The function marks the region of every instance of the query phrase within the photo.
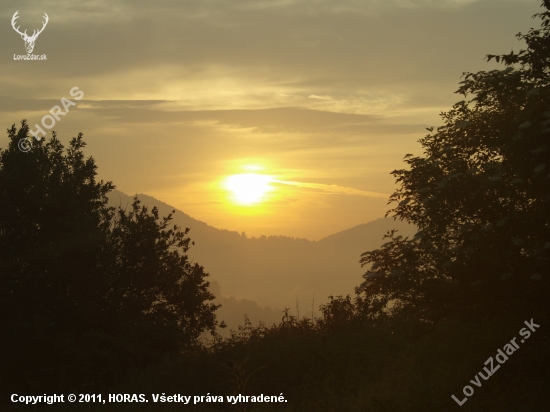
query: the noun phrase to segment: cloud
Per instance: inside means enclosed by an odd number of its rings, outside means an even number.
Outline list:
[[[345,134],[405,134],[422,132],[427,126],[423,124],[383,124],[379,116],[372,116],[363,114],[341,113],[295,107],[285,107],[265,109],[219,110],[196,110],[190,111],[172,110],[159,110],[154,107],[163,106],[169,109],[172,102],[166,101],[150,101],[146,102],[134,101],[115,101],[107,102],[83,101],[80,106],[112,121],[137,123],[158,122],[200,124],[211,124],[248,129],[261,133],[327,133],[331,132]]]
[[[367,191],[336,185],[323,184],[315,183],[308,183],[292,181],[273,180],[272,182],[277,183],[284,185],[294,186],[304,188],[314,189],[330,194],[338,194],[353,195],[387,199],[389,198],[389,194]]]
[[[422,132],[427,125],[423,124],[389,124],[380,116],[350,113],[343,113],[297,107],[284,107],[264,109],[220,110],[180,110],[177,102],[166,100],[90,100],[82,99],[77,106],[79,110],[93,114],[104,122],[113,123],[142,123],[207,124],[248,129],[260,133],[327,133],[380,135],[385,134],[405,134]],[[61,100],[47,99],[15,99],[7,97],[0,97],[0,110],[5,113],[34,112],[41,112],[45,114],[55,105],[59,105]]]
[[[52,106],[60,104],[61,97],[65,96],[66,98],[74,100],[66,90],[64,94],[61,94],[59,99],[34,99],[14,98],[6,96],[0,96],[0,110],[3,112],[16,112],[27,111],[31,112],[38,111],[49,111]],[[164,105],[169,104],[174,102],[163,100],[112,100],[94,101],[85,99],[78,102],[78,107],[82,108],[93,109],[113,110],[122,109],[149,110]]]
[[[371,113],[374,105],[385,111],[404,101],[411,107],[444,90],[450,95],[462,71],[489,68],[482,60],[486,53],[504,51],[519,45],[512,34],[531,23],[529,15],[538,10],[534,2],[502,1],[496,14],[494,2],[438,1],[274,1],[262,2],[238,0],[232,1],[101,1],[35,3],[11,1],[4,5],[2,15],[7,21],[17,8],[30,27],[39,26],[46,7],[51,21],[37,43],[35,52],[48,54],[47,64],[9,61],[13,53],[23,50],[23,42],[8,24],[0,25],[0,45],[4,58],[0,59],[0,86],[2,94],[15,97],[22,91],[31,97],[53,98],[64,92],[69,81],[88,91],[93,99],[167,99],[218,108],[243,104],[251,107],[297,106],[336,111]],[[385,11],[375,17],[369,15],[379,8]],[[327,101],[307,96],[328,96]],[[462,5],[459,9],[446,9],[453,5]],[[517,18],[521,9],[524,19]],[[317,45],[304,48],[304,43]]]

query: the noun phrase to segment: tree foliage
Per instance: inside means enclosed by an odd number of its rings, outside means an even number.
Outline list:
[[[372,264],[360,289],[371,301],[366,308],[379,313],[408,310],[427,318],[438,319],[451,313],[474,314],[502,311],[543,309],[547,306],[550,245],[550,2],[545,0],[541,6],[546,10],[534,16],[542,20],[541,28],[516,36],[527,44],[527,49],[501,56],[487,55],[488,60],[504,63],[505,69],[465,74],[458,91],[464,98],[449,111],[441,114],[444,124],[436,129],[427,129],[430,133],[420,141],[424,151],[424,156],[406,155],[404,161],[409,168],[392,171],[400,187],[389,200],[397,205],[387,213],[414,224],[420,229],[413,239],[404,238],[393,232],[387,234],[389,241],[379,249],[364,253],[361,259],[362,265]]]
[[[177,351],[194,344],[205,331],[214,332],[217,325],[213,296],[208,290],[207,274],[200,265],[190,263],[186,254],[190,246],[189,229],[170,227],[171,215],[160,219],[157,208],[150,211],[136,199],[129,210],[107,206],[107,193],[115,187],[111,182],[97,181],[95,160],[84,156],[82,133],[72,139],[66,151],[54,133],[49,142],[39,141],[28,154],[18,150],[17,142],[28,137],[28,126],[24,120],[19,131],[13,126],[8,131],[10,142],[7,150],[0,150],[0,326],[3,341],[2,362],[5,367],[2,379],[12,382],[39,382],[67,380],[105,380],[115,370],[146,360],[155,354]]]

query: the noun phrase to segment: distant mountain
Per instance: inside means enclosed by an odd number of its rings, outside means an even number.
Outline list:
[[[415,231],[414,227],[403,222],[386,219],[380,219],[351,228],[316,241],[279,236],[249,238],[237,232],[215,228],[193,218],[177,209],[173,221],[178,226],[191,228],[189,235],[195,243],[188,252],[190,258],[202,265],[210,275],[209,281],[217,281],[216,287],[222,290],[225,298],[234,297],[235,301],[248,300],[257,305],[256,311],[263,310],[267,316],[266,306],[277,308],[290,307],[295,314],[297,304],[302,315],[310,316],[312,305],[316,308],[327,301],[330,294],[335,296],[353,293],[353,289],[362,282],[362,275],[365,271],[358,263],[361,253],[378,248],[383,242],[383,235],[390,229],[398,229],[404,236],[412,236]],[[148,195],[138,194],[142,204],[151,208],[156,205],[161,216],[165,216],[175,208]],[[119,191],[112,191],[109,204],[129,208],[134,198]]]
[[[218,319],[225,321],[227,328],[218,330],[222,336],[229,336],[231,330],[237,330],[239,325],[244,325],[246,315],[255,327],[261,322],[270,327],[274,323],[279,323],[283,316],[283,311],[279,308],[274,309],[268,306],[263,307],[257,304],[257,302],[247,299],[236,299],[233,297],[224,297],[217,281],[211,281],[210,290],[216,297],[214,304],[222,304],[216,313]]]

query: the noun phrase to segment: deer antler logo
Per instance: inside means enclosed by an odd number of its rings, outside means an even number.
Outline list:
[[[19,18],[18,11],[16,11],[13,16],[11,23],[13,28],[17,33],[21,35],[22,38],[25,42],[25,47],[28,54],[32,53],[34,48],[35,42],[39,34],[43,31],[47,24],[49,20],[48,14],[44,13],[45,20],[41,29],[39,30],[34,30],[32,36],[27,36],[26,30],[22,33],[16,25],[16,19]]]

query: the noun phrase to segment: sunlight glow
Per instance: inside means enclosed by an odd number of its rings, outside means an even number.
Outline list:
[[[246,174],[239,174],[230,176],[226,178],[224,184],[225,188],[231,192],[234,202],[243,205],[252,205],[260,202],[265,199],[265,195],[273,189],[273,188],[270,184],[273,180],[271,176],[252,173],[248,173]]]
[[[252,171],[256,171],[263,170],[264,168],[263,166],[255,165],[245,165],[241,167],[245,170]]]

